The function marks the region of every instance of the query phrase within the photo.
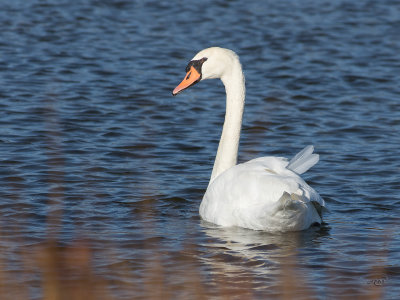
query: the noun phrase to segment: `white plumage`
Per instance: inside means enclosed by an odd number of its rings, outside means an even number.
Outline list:
[[[207,221],[224,226],[238,226],[257,230],[278,231],[291,231],[307,229],[312,223],[322,223],[319,208],[325,205],[323,199],[296,173],[288,167],[288,159],[276,157],[262,157],[244,163],[233,166],[214,179],[209,185],[200,206],[200,215]]]
[[[200,216],[205,220],[223,226],[238,226],[255,230],[276,231],[293,231],[306,229],[314,223],[321,223],[322,211],[325,206],[324,200],[299,175],[305,172],[319,161],[319,154],[313,154],[314,146],[308,146],[300,152],[289,162],[286,158],[276,157],[263,157],[251,160],[245,163],[237,164],[237,156],[244,104],[245,92],[244,75],[237,55],[231,50],[215,47],[200,51],[192,60],[188,66],[188,72],[181,84],[173,91],[174,95],[197,82],[205,79],[220,78],[225,85],[226,93],[226,112],[224,125],[209,185],[200,206]],[[192,76],[198,73],[199,79]],[[189,67],[195,65],[195,70]]]

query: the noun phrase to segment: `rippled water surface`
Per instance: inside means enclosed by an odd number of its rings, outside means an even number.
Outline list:
[[[265,298],[286,295],[296,286],[296,297],[312,298],[359,297],[367,293],[393,300],[400,294],[400,159],[400,1],[257,1],[175,1],[26,1],[1,1],[0,8],[0,183],[0,271],[3,289],[22,298],[41,298],[44,294],[51,295],[46,263],[30,263],[39,260],[37,252],[51,240],[62,253],[51,262],[57,266],[68,259],[71,249],[79,249],[78,258],[89,256],[90,271],[108,296],[119,299],[144,298],[190,298],[194,296]],[[308,144],[314,144],[321,161],[305,175],[305,179],[324,197],[330,210],[323,225],[298,233],[273,234],[235,228],[224,229],[202,222],[198,215],[198,208],[209,179],[222,125],[225,106],[223,85],[217,81],[206,81],[174,98],[170,92],[182,79],[187,62],[201,49],[215,45],[230,48],[239,53],[246,77],[247,99],[238,161],[266,155],[292,156]],[[4,286],[23,286],[25,290],[10,290]]]

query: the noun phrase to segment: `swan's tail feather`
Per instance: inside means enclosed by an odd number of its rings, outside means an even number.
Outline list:
[[[312,145],[308,145],[310,146],[307,146],[301,151],[291,159],[287,167],[289,169],[297,173],[298,174],[302,174],[306,172],[307,171],[319,161],[319,155],[317,154],[313,154],[314,148]]]

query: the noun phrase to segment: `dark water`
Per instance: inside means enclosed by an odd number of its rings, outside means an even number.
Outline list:
[[[362,296],[365,291],[379,292],[383,298],[394,299],[400,292],[400,146],[400,1],[245,1],[150,1],[1,1],[0,18],[0,202],[0,263],[4,281],[14,281],[28,288],[29,298],[42,297],[40,275],[26,271],[25,258],[52,235],[61,247],[68,247],[81,238],[86,240],[93,254],[91,261],[93,272],[105,280],[108,292],[119,300],[149,295],[148,278],[161,272],[163,289],[170,298],[185,298],[197,293],[207,296],[241,295],[244,289],[249,297],[271,297],[279,295],[280,276],[287,270],[311,297],[325,298]],[[323,225],[300,233],[270,234],[241,229],[224,229],[202,223],[198,215],[198,208],[211,172],[224,114],[224,89],[219,81],[206,81],[174,98],[170,92],[182,79],[187,62],[201,49],[215,45],[230,48],[239,54],[245,71],[247,88],[246,108],[240,148],[239,162],[265,155],[292,156],[307,144],[314,144],[322,159],[304,178],[325,198],[330,210]],[[188,282],[200,282],[190,290]]]

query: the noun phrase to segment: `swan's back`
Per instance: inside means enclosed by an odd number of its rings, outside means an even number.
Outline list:
[[[233,167],[221,174],[211,182],[200,206],[200,214],[202,218],[210,222],[224,226],[238,226],[257,230],[276,231],[291,231],[307,229],[312,223],[322,223],[321,217],[317,208],[325,206],[324,201],[299,175],[289,168],[290,164],[286,158],[276,157],[261,157]],[[302,157],[305,164],[296,164],[293,166],[309,166],[310,162],[302,156],[297,156],[291,163]],[[312,152],[307,154],[308,157]]]

